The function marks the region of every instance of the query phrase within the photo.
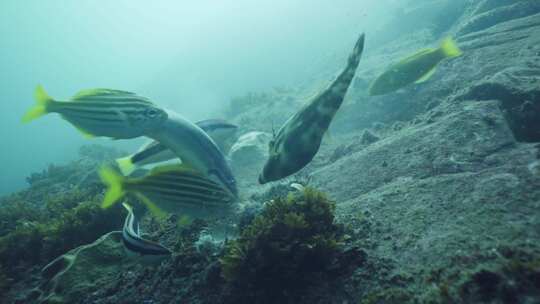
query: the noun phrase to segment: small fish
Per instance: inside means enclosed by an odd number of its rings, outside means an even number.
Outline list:
[[[229,165],[223,153],[209,135],[199,127],[175,112],[166,109],[168,118],[159,128],[154,130],[146,135],[169,149],[186,164],[206,177],[220,184],[234,197],[238,197],[238,192],[235,178]]]
[[[159,127],[167,118],[166,112],[157,107],[147,99],[131,92],[107,89],[93,89],[80,91],[68,101],[57,101],[50,97],[40,85],[35,90],[36,105],[29,110],[22,118],[22,122],[28,122],[48,113],[58,113],[86,136],[103,136],[118,139],[127,139],[141,136],[150,131]]]
[[[370,96],[381,95],[396,91],[401,88],[413,83],[421,83],[426,81],[435,73],[437,65],[444,59],[457,57],[461,55],[461,51],[452,38],[448,37],[442,42],[439,48],[431,48],[420,51],[392,65],[373,82],[369,89]]]
[[[150,142],[142,146],[139,151],[133,154],[116,160],[118,166],[124,175],[128,175],[137,169],[145,165],[172,160],[179,158],[170,149],[156,141],[150,141]],[[234,136],[237,130],[237,126],[229,123],[223,120],[215,119],[209,119],[194,123],[209,135],[218,146],[223,153],[227,153],[230,148],[231,140]]]
[[[169,249],[155,242],[141,238],[139,227],[139,222],[135,215],[131,206],[123,202],[123,206],[128,210],[128,214],[125,220],[122,232],[122,241],[128,253],[133,256],[140,256],[145,258],[156,259],[168,257],[173,253]]]
[[[168,213],[189,212],[193,210],[198,211],[206,208],[219,207],[228,207],[232,199],[226,190],[216,183],[184,165],[163,165],[155,168],[143,177],[137,178],[124,177],[108,167],[103,167],[99,172],[100,178],[107,188],[102,204],[102,208],[108,208],[127,194],[132,194],[141,200],[148,210],[159,217],[162,217]]]
[[[361,57],[364,46],[364,34],[362,34],[357,41],[348,59],[347,66],[330,85],[311,100],[299,111],[286,121],[269,144],[269,157],[259,177],[260,184],[281,179],[297,172],[309,163],[317,153],[322,139],[328,128],[335,114],[343,102],[344,97],[353,78]]]

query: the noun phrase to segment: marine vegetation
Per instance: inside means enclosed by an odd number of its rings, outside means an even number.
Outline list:
[[[120,206],[106,210],[100,208],[101,193],[103,188],[94,178],[96,173],[90,169],[99,161],[113,158],[118,154],[115,150],[93,145],[83,147],[79,150],[81,158],[65,165],[51,165],[40,173],[33,173],[27,180],[30,185],[29,189],[3,198],[0,202],[0,290],[10,289],[16,282],[28,278],[30,272],[43,266],[60,255],[78,246],[90,243],[109,231],[120,229],[125,213]]]
[[[5,277],[10,283],[24,278],[26,270],[37,265],[44,265],[63,253],[80,245],[90,243],[109,231],[120,228],[123,217],[123,210],[119,207],[104,210],[100,208],[98,197],[86,197],[81,202],[80,193],[76,190],[71,194],[66,194],[61,201],[52,199],[46,202],[47,208],[41,212],[39,220],[20,220],[12,230],[0,237],[0,277]],[[10,209],[1,208],[0,213],[0,218],[10,218]],[[6,286],[10,284],[1,284]]]
[[[252,222],[241,231],[240,238],[227,242],[224,256],[220,259],[223,277],[230,285],[237,297],[256,299],[260,301],[266,297],[270,297],[275,301],[297,296],[312,284],[324,278],[342,249],[342,228],[334,222],[334,204],[321,192],[307,187],[302,194],[296,195],[291,194],[286,198],[277,198],[267,203],[262,213],[254,218]]]

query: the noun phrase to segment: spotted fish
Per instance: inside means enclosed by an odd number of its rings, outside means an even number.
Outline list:
[[[342,104],[344,97],[353,78],[361,57],[364,45],[364,34],[362,34],[357,41],[348,59],[347,66],[328,87],[313,98],[295,114],[287,120],[269,144],[269,157],[259,177],[259,183],[262,184],[280,179],[296,173],[310,162],[316,154],[320,146],[324,134],[327,130],[335,114]]]

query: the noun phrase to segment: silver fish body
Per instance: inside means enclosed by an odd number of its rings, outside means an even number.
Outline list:
[[[238,197],[238,192],[235,179],[225,157],[213,140],[199,127],[176,113],[166,110],[168,118],[160,127],[160,129],[146,135],[157,141],[171,150],[185,163],[200,173],[223,186],[234,197]]]
[[[135,153],[126,157],[117,159],[117,162],[124,175],[128,175],[136,169],[146,165],[178,159],[177,155],[171,150],[164,145],[156,141],[151,141],[144,145]],[[230,147],[235,136],[238,127],[223,120],[215,119],[209,119],[194,123],[209,135],[223,153],[227,153]]]

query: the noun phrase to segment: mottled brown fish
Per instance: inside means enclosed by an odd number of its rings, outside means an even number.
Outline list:
[[[328,87],[313,98],[293,116],[287,120],[269,144],[269,157],[259,177],[259,183],[263,184],[272,181],[281,179],[297,172],[309,163],[317,153],[324,135],[337,111],[340,107],[357,68],[364,48],[364,34],[362,34],[357,41],[351,54],[348,59],[347,66]]]

